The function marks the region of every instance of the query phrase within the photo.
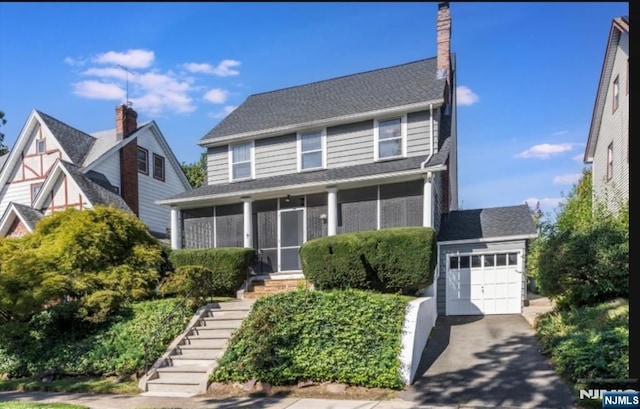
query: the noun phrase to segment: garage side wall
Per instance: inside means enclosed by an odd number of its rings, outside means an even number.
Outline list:
[[[439,246],[438,270],[439,274],[437,281],[437,307],[438,315],[446,315],[446,292],[447,254],[480,254],[494,252],[522,251],[523,259],[526,260],[526,240],[518,240],[516,241],[484,242],[480,243],[452,244],[443,245]],[[526,279],[523,279],[522,286],[522,294],[526,294]],[[526,263],[522,262],[524,270],[523,277],[526,277]]]

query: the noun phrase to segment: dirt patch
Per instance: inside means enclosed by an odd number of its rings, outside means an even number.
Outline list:
[[[260,384],[250,391],[244,391],[242,383],[214,383],[209,388],[205,396],[221,399],[235,397],[277,397],[300,398],[332,399],[355,400],[390,400],[395,398],[400,391],[381,388],[370,388],[355,386],[348,386],[343,393],[332,393],[326,390],[329,383],[317,384],[300,388],[296,385],[288,386],[272,386],[268,392],[261,389]]]

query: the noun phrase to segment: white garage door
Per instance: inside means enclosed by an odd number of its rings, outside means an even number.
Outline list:
[[[446,315],[512,314],[521,312],[522,289],[523,278],[520,267],[522,263],[520,253],[516,252],[497,253],[468,255],[450,255],[447,268],[446,309]]]

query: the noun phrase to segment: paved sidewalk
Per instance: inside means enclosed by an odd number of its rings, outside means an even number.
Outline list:
[[[205,408],[212,409],[343,409],[455,409],[459,406],[434,406],[416,405],[416,403],[397,399],[388,401],[337,400],[319,399],[275,398],[240,398],[218,399],[207,397],[177,398],[173,397],[147,397],[139,395],[118,395],[28,392],[10,391],[12,392],[0,392],[0,402],[11,402],[15,401],[45,403],[67,403],[86,406],[92,409],[197,409]]]
[[[527,298],[529,302],[529,306],[524,306],[522,310],[522,314],[532,328],[535,328],[535,323],[539,315],[552,311],[555,305],[555,303],[546,297],[536,294],[532,293],[528,293]]]

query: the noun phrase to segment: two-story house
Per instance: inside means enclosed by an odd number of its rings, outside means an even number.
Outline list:
[[[584,164],[592,164],[593,193],[594,203],[603,203],[608,210],[614,210],[629,200],[629,16],[623,16],[613,19],[608,39],[589,132],[584,158]]]
[[[159,201],[172,209],[171,243],[173,248],[243,247],[254,248],[257,254],[253,281],[302,278],[299,250],[304,242],[315,238],[349,232],[407,226],[426,226],[442,232],[437,283],[439,313],[451,314],[488,313],[519,313],[525,295],[523,262],[527,240],[535,236],[535,228],[527,206],[457,211],[458,192],[456,110],[456,57],[450,52],[451,18],[448,2],[438,4],[436,57],[250,96],[198,142],[208,152],[208,180],[205,186]]]
[[[38,110],[33,110],[27,120],[11,151],[3,157],[0,169],[0,236],[20,236],[33,230],[38,220],[54,211],[71,207],[82,209],[100,204],[113,206],[136,215],[143,221],[152,234],[160,238],[166,237],[169,227],[170,214],[168,208],[154,203],[168,194],[182,193],[191,190],[190,185],[171,149],[154,121],[138,125],[136,112],[126,104],[116,107],[115,129],[89,134],[74,128]]]

